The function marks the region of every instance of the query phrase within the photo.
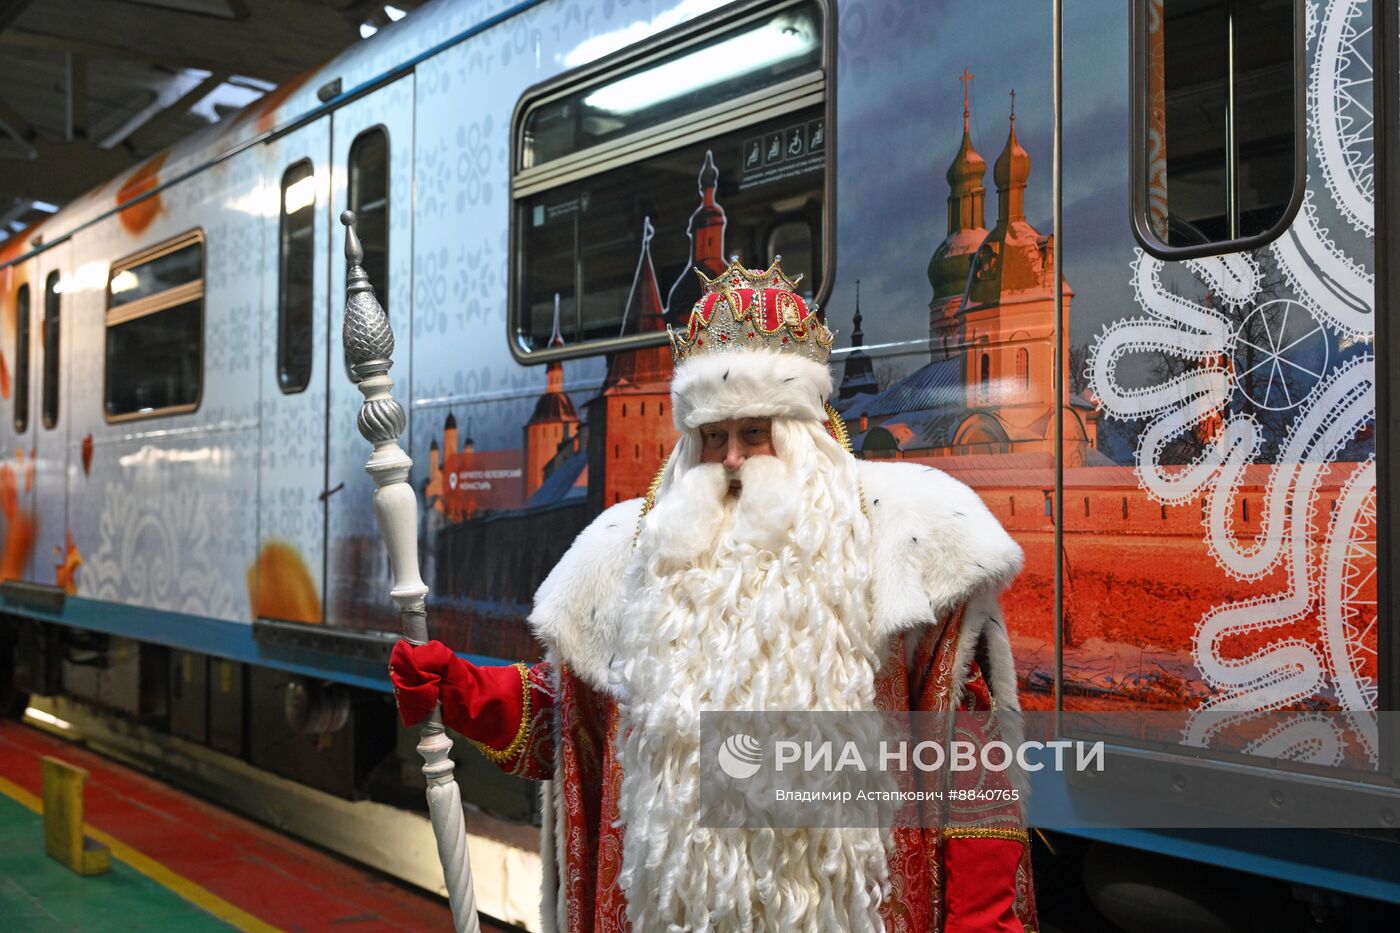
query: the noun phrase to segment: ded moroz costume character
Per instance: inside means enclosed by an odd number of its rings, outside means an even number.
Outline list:
[[[1036,925],[1026,832],[1007,812],[949,818],[935,829],[711,828],[699,826],[700,710],[931,711],[1018,709],[1014,667],[998,598],[1021,567],[1022,552],[971,489],[934,468],[908,463],[859,461],[851,455],[842,420],[829,406],[831,335],[778,266],[750,272],[736,262],[706,285],[683,333],[673,333],[672,413],[681,437],[648,496],[609,507],[580,535],[537,591],[529,622],[548,652],[544,663],[493,668],[473,666],[439,644],[397,646],[390,666],[403,719],[414,723],[441,700],[444,719],[506,771],[545,781],[545,927],[562,931],[671,930],[874,930],[958,933],[1023,933]],[[701,425],[749,417],[770,419],[774,456],[752,456],[731,476],[724,464],[701,462]]]

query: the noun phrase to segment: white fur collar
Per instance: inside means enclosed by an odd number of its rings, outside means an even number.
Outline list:
[[[970,487],[937,469],[913,463],[884,461],[861,461],[860,474],[867,510],[872,520],[874,613],[880,625],[893,634],[931,621],[985,588],[997,594],[1009,585],[1022,566],[1023,556],[1020,548]]]
[[[623,576],[632,553],[643,501],[639,498],[618,503],[602,512],[579,535],[537,590],[529,622],[537,638],[578,676],[597,689],[606,689],[610,662],[613,654],[616,623],[615,605],[620,597]]]
[[[934,621],[948,610],[978,594],[992,601],[1012,580],[1022,566],[1022,552],[973,490],[939,470],[913,463],[861,461],[860,476],[872,527],[874,562],[873,598],[875,618],[886,634],[893,635]],[[586,683],[605,691],[615,644],[615,610],[643,502],[636,498],[607,509],[582,532],[538,589],[529,621],[536,636]]]

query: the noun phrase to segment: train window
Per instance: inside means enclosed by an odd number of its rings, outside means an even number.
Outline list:
[[[27,283],[19,287],[16,294],[16,316],[14,408],[13,419],[15,431],[20,434],[27,430],[29,414],[30,347],[30,288]]]
[[[831,257],[827,185],[831,182],[827,83],[832,39],[825,0],[741,4],[723,19],[704,18],[528,91],[515,109],[513,148],[510,320],[513,354],[526,363],[664,342],[665,324],[682,324],[701,291],[696,269],[713,276],[735,255],[749,266],[765,266],[780,253],[788,275],[802,274],[808,297],[819,297]]]
[[[364,131],[353,141],[348,154],[348,207],[356,214],[356,230],[364,250],[363,266],[381,304],[387,312],[390,298],[389,275],[389,141],[387,132],[381,125]]]
[[[1134,229],[1145,248],[1159,256],[1174,258],[1258,247],[1281,233],[1300,206],[1305,175],[1302,46],[1304,19],[1301,0],[1140,0],[1135,32],[1137,130],[1134,134]]]
[[[203,364],[204,236],[197,229],[112,265],[108,285],[104,393],[104,409],[109,422],[192,411],[197,407],[202,389]]]
[[[58,418],[61,315],[60,273],[56,269],[47,276],[45,287],[44,313],[42,346],[43,354],[41,408],[43,425],[47,429],[55,428]]]
[[[313,364],[313,326],[314,222],[316,194],[313,166],[308,159],[289,166],[282,178],[279,241],[278,378],[281,391],[289,394],[303,391],[309,385]]]

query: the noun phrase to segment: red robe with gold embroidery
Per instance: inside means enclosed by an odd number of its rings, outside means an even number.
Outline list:
[[[574,933],[628,930],[625,897],[619,885],[623,834],[617,804],[623,776],[616,753],[617,703],[604,689],[613,643],[605,609],[616,596],[641,507],[637,499],[608,509],[585,530],[538,591],[530,623],[549,650],[549,659],[528,670],[530,717],[514,735],[517,752],[496,762],[509,772],[544,781],[544,927]],[[1020,569],[1021,553],[973,491],[939,471],[917,465],[862,462],[861,481],[871,517],[875,579],[871,588],[875,618],[888,630],[890,650],[876,681],[876,706],[883,711],[1019,710],[1010,646],[996,597]],[[1013,815],[992,825],[964,825],[951,813],[941,828],[895,828],[890,863],[891,896],[881,907],[886,930],[914,933],[1023,933],[1037,928],[1027,835]]]

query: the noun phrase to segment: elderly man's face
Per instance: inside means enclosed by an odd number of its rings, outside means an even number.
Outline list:
[[[771,418],[743,418],[726,420],[701,425],[701,463],[722,463],[727,471],[735,474],[745,461],[751,457],[776,454],[771,439]],[[731,494],[737,495],[742,485],[735,479],[730,486]]]

